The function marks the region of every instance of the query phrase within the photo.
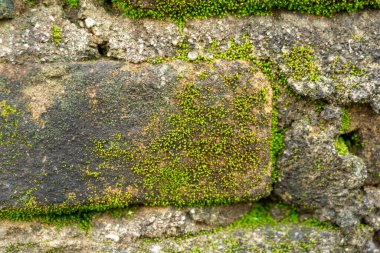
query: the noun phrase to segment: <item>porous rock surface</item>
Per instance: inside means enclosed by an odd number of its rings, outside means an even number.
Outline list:
[[[17,101],[19,106],[30,104],[28,123],[33,122],[36,129],[49,129],[48,123],[57,108],[66,109],[73,104],[80,109],[77,116],[68,113],[58,121],[67,126],[91,113],[92,121],[75,130],[77,135],[90,130],[97,135],[123,128],[114,117],[113,111],[121,111],[119,103],[111,104],[111,110],[89,110],[114,96],[112,88],[126,80],[144,89],[145,95],[139,97],[135,110],[154,110],[151,105],[157,90],[164,89],[181,75],[181,67],[186,68],[192,64],[180,62],[151,65],[147,61],[174,56],[183,41],[188,41],[189,47],[186,52],[188,60],[213,59],[213,54],[208,50],[216,40],[226,51],[231,44],[230,39],[243,44],[245,35],[255,48],[254,57],[275,62],[286,78],[291,92],[283,92],[276,100],[275,107],[278,111],[278,127],[285,132],[284,149],[277,161],[278,180],[271,195],[272,199],[294,205],[300,214],[336,224],[339,229],[329,231],[300,224],[283,224],[279,226],[262,226],[246,229],[239,228],[179,239],[168,238],[157,241],[140,241],[136,238],[196,232],[209,227],[228,224],[231,220],[209,224],[208,220],[219,220],[206,209],[206,218],[190,218],[192,211],[179,211],[178,217],[171,211],[168,219],[147,217],[124,220],[95,219],[90,238],[72,226],[61,229],[67,234],[46,233],[54,228],[41,224],[3,223],[2,243],[3,251],[15,248],[22,252],[42,252],[56,248],[66,252],[168,252],[172,251],[227,252],[379,252],[380,238],[380,159],[380,119],[380,11],[364,11],[347,14],[339,14],[329,18],[283,12],[276,12],[273,16],[195,20],[186,23],[181,34],[176,25],[170,22],[150,20],[131,20],[108,12],[95,1],[81,0],[79,10],[68,11],[53,1],[46,1],[20,14],[14,19],[0,23],[0,90],[3,99]],[[312,75],[306,72],[298,76],[287,59],[301,47],[311,58]],[[7,204],[28,204],[30,194],[23,198],[15,193],[16,203],[12,199],[11,186],[3,182],[1,197]],[[62,175],[75,181],[78,195],[85,193],[87,188],[77,170],[66,169]],[[44,188],[37,197],[51,196],[51,200],[63,202],[71,191],[58,193]],[[66,138],[70,133],[64,129],[57,135],[51,135],[52,145],[60,145],[53,141],[55,136],[70,143],[80,142],[77,138]],[[24,186],[24,196],[32,184],[24,180],[27,170],[12,180]],[[346,141],[347,153],[340,152],[336,141],[341,138]],[[52,30],[54,25],[60,28],[59,44],[54,41]],[[57,164],[63,150],[56,148],[51,164]],[[58,184],[66,185],[53,170],[46,170]],[[47,235],[42,243],[30,233],[34,231]],[[124,232],[123,227],[136,226],[142,228],[134,232]],[[103,190],[109,185],[93,178],[92,185],[100,185]],[[348,113],[350,121],[349,127],[344,126],[343,117]],[[70,100],[62,87],[72,87]],[[81,170],[82,175],[94,177],[93,171]],[[50,161],[41,154],[33,162]],[[74,159],[77,152],[67,147],[67,152]],[[5,243],[15,235],[13,231],[21,234],[10,243]],[[57,104],[52,103],[51,96],[61,102]],[[266,184],[261,189],[268,190],[269,182],[264,180]],[[100,123],[99,117],[112,120]],[[202,65],[194,65],[196,69],[202,69]],[[24,237],[31,239],[23,244]],[[43,171],[43,165],[35,173]],[[247,65],[240,62],[239,68]],[[163,210],[152,208],[153,212]]]
[[[187,38],[191,49],[190,58],[205,54],[205,49],[211,45],[214,40],[223,42],[226,47],[230,38],[238,40],[245,34],[249,36],[258,56],[282,62],[282,55],[290,51],[294,45],[310,45],[315,51],[316,61],[321,77],[319,81],[310,81],[307,77],[303,80],[295,80],[290,76],[289,83],[299,94],[340,104],[346,104],[351,102],[370,103],[375,111],[380,111],[379,71],[380,47],[378,42],[380,39],[378,11],[370,11],[339,15],[329,18],[317,17],[306,15],[301,16],[283,12],[267,17],[257,17],[214,19],[209,19],[186,22],[182,34],[174,23],[153,21],[148,19],[138,20],[131,20],[109,13],[103,8],[88,0],[82,2],[75,19],[65,17],[72,17],[60,7],[50,3],[39,6],[0,27],[2,38],[0,45],[0,61],[18,63],[35,61],[42,62],[95,59],[100,56],[98,48],[104,48],[101,53],[111,58],[137,63],[143,62],[150,58],[170,56],[174,55],[178,44]],[[333,65],[338,68],[346,64],[351,64],[365,71],[366,75],[358,76],[334,74]],[[58,47],[54,43],[51,30],[54,25],[59,26],[62,34],[61,42]],[[285,72],[289,71],[285,65],[281,65]],[[336,85],[338,79],[342,85]],[[16,29],[22,26],[26,29]]]
[[[250,210],[251,204],[234,204],[236,205],[198,208],[148,207],[135,208],[123,211],[122,213],[115,216],[105,215],[101,215],[94,218],[91,230],[87,231],[83,231],[76,226],[65,226],[60,228],[40,223],[15,222],[1,222],[0,233],[0,252],[49,252],[55,249],[57,252],[111,252],[120,251],[124,252],[129,248],[135,248],[134,244],[147,238],[155,239],[170,236],[175,236],[204,231],[208,231],[216,226],[225,226],[237,219]]]
[[[25,224],[18,227],[23,233],[16,233],[12,231],[12,226],[8,224],[3,224],[2,232],[8,234],[2,238],[9,240],[3,242],[5,252],[42,252],[44,253],[53,251],[64,252],[169,252],[266,252],[270,251],[279,252],[287,252],[290,250],[297,250],[301,252],[344,252],[343,248],[344,242],[342,234],[337,231],[323,231],[315,228],[304,226],[279,226],[274,228],[262,227],[253,229],[245,228],[212,233],[203,235],[193,236],[183,239],[177,239],[169,238],[158,241],[151,240],[139,241],[131,241],[125,240],[122,233],[116,233],[109,231],[106,226],[94,228],[94,232],[90,232],[87,236],[81,231],[70,228],[62,228],[60,231],[48,229],[40,225]],[[119,224],[119,230],[127,229]]]

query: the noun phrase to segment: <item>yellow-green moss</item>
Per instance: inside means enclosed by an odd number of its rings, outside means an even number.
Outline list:
[[[240,219],[231,224],[228,228],[244,227],[248,227],[252,228],[260,226],[265,226],[267,225],[272,226],[291,223],[292,224],[300,224],[325,230],[335,230],[338,228],[331,223],[325,222],[321,222],[314,218],[310,218],[303,220],[301,220],[299,215],[294,207],[282,202],[266,202],[261,201],[254,203],[251,211]],[[275,219],[271,214],[269,209],[274,208],[281,210],[281,219]]]
[[[32,194],[33,189],[27,192],[28,198],[23,208],[13,209],[6,209],[0,210],[0,219],[6,219],[14,221],[38,221],[55,225],[59,227],[65,225],[73,223],[78,224],[80,228],[87,230],[91,227],[90,223],[93,216],[98,213],[110,210],[116,210],[122,208],[126,208],[130,202],[131,196],[129,192],[124,192],[120,190],[110,189],[100,196],[95,196],[86,202],[77,202],[74,204],[63,203],[61,204],[45,205],[36,202]]]
[[[349,112],[346,108],[342,110],[341,125],[340,132],[343,133],[347,132],[349,130],[351,121],[350,118]]]
[[[78,8],[79,4],[79,0],[65,0],[66,5],[70,7],[71,8]]]
[[[350,12],[367,8],[380,8],[380,3],[376,0],[359,0],[354,2],[327,0],[314,1],[304,0],[291,1],[277,0],[266,1],[248,0],[225,0],[221,1],[215,0],[157,0],[152,3],[154,7],[146,8],[142,1],[122,0],[113,0],[112,3],[115,8],[122,10],[123,14],[131,18],[141,18],[148,17],[158,19],[168,19],[174,21],[181,26],[188,20],[194,18],[223,17],[227,15],[234,15],[239,17],[253,15],[268,15],[274,10],[281,9],[328,16],[338,12],[346,11]]]
[[[284,59],[286,67],[289,69],[291,78],[297,81],[300,81],[307,77],[309,81],[320,81],[319,72],[320,72],[319,68],[315,62],[317,58],[314,54],[314,50],[311,46],[307,46],[301,45],[300,46],[296,45],[291,50],[289,53],[285,53],[282,57]]]
[[[25,146],[30,147],[31,145],[26,137],[21,133],[20,126],[20,118],[21,120],[20,112],[5,101],[0,101],[0,149],[4,158],[7,158],[0,161],[0,170],[14,163],[20,155],[20,149]]]
[[[343,138],[344,137],[338,137],[335,141],[335,148],[338,153],[339,154],[343,156],[347,155],[348,153],[348,148]]]
[[[60,27],[56,25],[54,25],[52,29],[52,37],[54,42],[56,46],[60,46],[59,45],[61,42],[61,38],[62,36]]]
[[[279,69],[277,64],[268,60],[260,60],[255,57],[254,47],[250,41],[250,37],[246,34],[240,38],[240,44],[233,39],[229,39],[227,50],[224,50],[221,42],[214,40],[209,47],[204,49],[204,53],[209,53],[213,55],[212,59],[205,59],[202,52],[199,52],[197,61],[212,61],[216,59],[237,60],[244,60],[253,64],[252,72],[259,70],[262,71],[267,77],[271,83],[273,96],[273,109],[272,116],[271,139],[271,156],[273,169],[272,174],[273,182],[276,182],[278,175],[276,167],[276,162],[277,158],[283,149],[284,147],[284,137],[285,129],[278,129],[278,113],[276,107],[276,100],[284,89],[290,96],[299,97],[287,83],[286,77]],[[182,42],[178,44],[178,49],[175,57],[170,57],[166,60],[170,61],[174,59],[178,59],[188,61],[187,56],[191,49],[186,37]],[[295,48],[296,53],[291,55],[292,56],[302,57],[302,54],[313,53],[309,56],[309,60],[312,59],[311,64],[315,66],[313,61],[315,60],[314,51],[309,48],[306,49],[307,53],[305,53],[305,47],[303,47],[301,55],[297,54],[297,50]],[[302,59],[298,61],[302,63]],[[230,77],[237,79],[236,75],[235,77]]]
[[[145,194],[144,198],[147,203],[160,205],[165,204],[184,205],[233,202],[239,200],[250,199],[250,190],[259,184],[266,173],[266,167],[261,163],[260,148],[266,148],[268,142],[264,139],[259,139],[252,129],[257,124],[270,125],[270,118],[258,120],[253,112],[253,108],[264,108],[267,104],[267,90],[263,89],[256,91],[247,85],[238,84],[239,74],[224,77],[225,84],[218,87],[206,87],[192,83],[187,83],[175,98],[176,111],[162,119],[153,117],[145,132],[152,139],[146,148],[132,148],[121,138],[107,141],[103,140],[96,141],[92,153],[101,159],[100,169],[109,169],[116,166],[128,167],[142,179],[142,190]],[[242,174],[249,173],[256,171],[256,177],[251,179],[248,186]],[[224,91],[229,98],[216,99],[213,95]]]
[[[19,124],[18,117],[20,113],[14,108],[8,104],[7,103],[6,101],[0,101],[0,146],[9,145],[13,144],[18,136],[18,132]]]

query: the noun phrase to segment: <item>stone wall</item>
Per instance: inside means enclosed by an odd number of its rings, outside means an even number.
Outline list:
[[[380,12],[374,9],[325,17],[276,10],[271,16],[228,17],[189,20],[181,27],[170,21],[126,18],[106,4],[97,1],[83,0],[74,9],[59,1],[44,1],[32,4],[0,2],[0,17],[11,18],[0,21],[0,214],[0,252],[379,252],[380,239]]]

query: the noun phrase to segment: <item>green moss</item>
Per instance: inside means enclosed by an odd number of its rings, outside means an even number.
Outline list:
[[[322,222],[314,218],[310,218],[303,221],[302,222],[303,225],[309,226],[317,228],[324,230],[337,230],[338,228],[338,227],[328,222]]]
[[[343,109],[342,111],[341,124],[340,132],[343,133],[347,132],[349,130],[351,121],[350,118],[349,111],[347,109]]]
[[[338,137],[335,141],[335,148],[338,153],[339,154],[343,156],[347,155],[348,153],[348,148],[343,137],[339,136],[341,137]]]
[[[15,140],[18,138],[19,134],[18,135],[19,122],[18,117],[20,113],[14,108],[9,105],[6,101],[0,101],[0,144],[1,146],[14,144]]]
[[[59,45],[61,42],[61,38],[62,36],[60,27],[56,25],[54,25],[52,29],[52,37],[54,42],[56,46],[60,46]]]
[[[326,102],[321,100],[319,100],[315,102],[315,106],[314,107],[316,112],[319,113],[323,111],[324,107],[326,104]]]
[[[203,51],[206,53],[211,53],[214,59],[206,60],[211,62],[215,59],[238,60],[245,60],[255,65],[252,69],[253,73],[258,70],[262,71],[267,77],[271,83],[273,96],[272,103],[273,101],[271,136],[271,157],[273,169],[272,174],[272,181],[275,183],[278,177],[278,173],[276,167],[276,161],[284,147],[284,136],[286,129],[278,129],[278,113],[276,107],[276,101],[284,89],[289,95],[289,96],[299,98],[299,97],[287,83],[286,77],[280,70],[277,64],[268,60],[260,60],[255,57],[254,47],[250,41],[250,37],[246,34],[241,37],[239,43],[232,39],[225,43],[228,44],[227,50],[224,50],[221,42],[214,40],[210,46]],[[294,48],[294,52],[291,55],[284,57],[290,61],[289,57],[296,57],[300,63],[300,64],[313,65],[315,59],[314,52],[311,48],[301,46],[301,47]],[[186,37],[183,41],[178,44],[178,49],[175,57],[170,57],[165,61],[170,61],[175,59],[189,61],[187,56],[191,49]],[[225,78],[225,82],[232,82],[238,78],[238,76],[231,76],[231,81]],[[305,55],[308,56],[308,61],[301,60]],[[200,57],[195,61],[203,61],[206,59]],[[299,68],[307,68],[302,66]],[[302,72],[299,69],[297,71]]]
[[[369,8],[380,9],[380,3],[376,0],[359,0],[352,2],[345,1],[325,0],[316,1],[304,0],[291,1],[277,0],[225,0],[221,1],[213,0],[158,0],[154,2],[154,7],[149,8],[145,8],[142,2],[138,2],[130,0],[113,0],[112,2],[114,7],[123,11],[123,14],[131,18],[142,18],[146,17],[158,19],[168,19],[174,21],[181,26],[189,19],[215,17],[223,17],[227,15],[234,15],[239,17],[253,15],[267,15],[276,10],[283,10],[298,11],[318,15],[330,16],[338,12],[350,12]]]
[[[66,5],[70,7],[71,8],[78,8],[79,4],[79,0],[65,0]]]
[[[315,62],[317,57],[314,54],[314,50],[309,46],[302,46],[304,45],[298,46],[297,45],[292,48],[290,52],[283,55],[282,56],[285,62],[286,67],[289,69],[291,78],[297,81],[300,81],[307,77],[311,81],[320,81],[319,73],[319,69]]]
[[[272,217],[269,211],[265,206],[260,203],[255,203],[250,213],[246,215],[239,220],[235,222],[232,226],[233,227],[255,227],[265,225],[274,225],[278,224],[278,221]]]
[[[146,148],[131,148],[124,140],[96,141],[93,153],[104,162],[100,164],[99,169],[111,168],[117,166],[128,167],[140,177],[145,201],[154,205],[189,205],[217,203],[226,203],[250,199],[250,190],[261,182],[263,176],[266,172],[265,164],[261,164],[260,149],[265,149],[268,142],[264,140],[260,140],[252,129],[257,124],[269,125],[269,118],[259,122],[253,113],[253,108],[264,108],[267,102],[267,91],[263,89],[255,91],[251,86],[239,83],[239,74],[234,74],[224,78],[224,84],[212,87],[207,87],[193,83],[187,83],[176,97],[175,102],[177,109],[163,118],[153,117],[146,130],[151,139]],[[223,93],[231,99],[226,99],[222,96],[215,98],[214,93]],[[250,171],[258,171],[255,176],[249,176]],[[250,180],[241,178],[245,172]]]
[[[95,171],[90,171],[87,167],[86,172],[86,174],[89,176],[91,176],[95,178],[95,179],[99,179],[98,178],[101,174],[101,172]]]
[[[281,153],[285,147],[284,139],[285,133],[285,129],[282,130],[278,129],[278,113],[276,109],[272,109],[272,117],[271,138],[271,146],[270,150],[272,166],[273,167],[272,172],[272,183],[276,183],[278,179],[278,173],[276,165],[276,162],[278,157]]]
[[[0,150],[4,159],[0,159],[0,169],[8,167],[14,163],[20,155],[24,155],[21,150],[26,147],[30,147],[31,145],[26,137],[21,133],[20,126],[20,119],[21,121],[20,111],[13,107],[5,101],[0,101]]]
[[[252,228],[260,226],[272,226],[284,224],[301,224],[325,230],[335,230],[338,228],[331,223],[325,222],[321,222],[314,218],[310,218],[302,221],[301,222],[300,217],[295,208],[287,204],[280,202],[266,202],[261,201],[253,204],[251,212],[247,214],[229,226],[229,228],[244,227],[248,227]],[[270,210],[274,208],[281,209],[282,216],[281,220],[277,220],[271,215]]]
[[[345,62],[345,63],[341,61],[341,60],[337,55],[329,66],[330,72],[329,78],[330,77],[333,81],[337,90],[342,90],[353,87],[358,84],[355,83],[347,82],[346,78],[358,77],[362,77],[368,75],[366,71],[365,70],[358,67],[356,65],[349,61]]]
[[[333,73],[333,80],[337,79],[336,78],[336,75],[341,75],[348,76],[346,75],[353,76],[362,76],[366,74],[365,70],[358,67],[354,64],[352,62],[348,61],[345,63],[339,63],[340,59],[337,55],[334,59],[333,63],[331,65],[331,69]]]
[[[34,7],[37,3],[37,1],[35,0],[23,0],[21,1],[29,7]]]
[[[70,7],[71,8],[78,8],[79,4],[79,0],[65,0],[66,5]]]
[[[221,44],[223,43],[214,40],[210,47],[205,49],[205,53],[211,53],[214,59],[236,60],[241,59],[250,62],[255,66],[252,71],[260,70],[265,74],[271,83],[273,96],[272,126],[271,129],[271,158],[273,170],[272,171],[272,180],[275,184],[278,178],[278,173],[276,167],[276,160],[284,148],[284,136],[286,129],[278,129],[278,113],[276,107],[276,100],[284,89],[291,97],[299,97],[290,87],[287,83],[285,75],[281,73],[277,64],[268,60],[258,60],[255,56],[254,47],[250,41],[250,37],[246,34],[239,40],[242,42],[238,43],[233,39],[228,40],[228,50],[223,50]],[[183,42],[179,44],[179,48],[174,59],[187,60],[187,54],[191,50],[186,38]],[[298,55],[298,59],[303,57],[305,53],[305,48],[303,47],[301,55]],[[315,59],[314,55],[309,55],[309,58]],[[231,78],[237,79],[237,77],[235,76]]]
[[[87,202],[85,203],[77,203],[73,205],[67,203],[50,205],[46,206],[33,201],[33,196],[29,192],[30,197],[27,201],[25,207],[16,209],[6,209],[0,210],[0,219],[5,219],[13,221],[38,221],[54,225],[59,227],[70,224],[77,224],[81,229],[88,230],[91,226],[92,217],[96,214],[115,209],[126,208],[132,196],[128,193],[123,193],[119,191],[110,190],[101,196],[95,197]]]

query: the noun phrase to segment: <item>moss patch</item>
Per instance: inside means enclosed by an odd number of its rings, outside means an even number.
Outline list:
[[[150,122],[143,132],[144,136],[149,136],[149,142],[145,143],[140,147],[133,146],[123,135],[118,135],[112,140],[96,140],[91,153],[103,162],[99,165],[98,170],[103,170],[119,168],[129,168],[138,175],[141,179],[137,187],[143,194],[144,203],[150,203],[156,205],[190,205],[218,203],[227,203],[258,198],[266,194],[264,189],[270,174],[270,165],[268,151],[270,142],[269,131],[265,130],[271,123],[270,111],[271,97],[271,89],[264,85],[264,77],[256,74],[253,78],[249,68],[245,67],[245,71],[234,72],[230,75],[218,76],[222,83],[213,81],[204,75],[199,75],[192,81],[185,79],[179,83],[178,94],[170,101],[172,108],[152,117]],[[224,62],[212,65],[229,72],[232,70],[223,66]],[[222,70],[214,71],[210,70],[214,78]],[[205,64],[202,69],[206,69],[209,65]],[[243,64],[236,62],[236,66]]]
[[[62,36],[60,27],[58,25],[54,25],[52,29],[52,35],[53,41],[57,47],[58,47],[61,42],[61,40]]]
[[[0,159],[0,170],[5,170],[8,166],[12,166],[17,160],[21,155],[26,155],[21,152],[22,148],[31,146],[31,144],[24,135],[20,128],[20,119],[21,121],[20,111],[8,103],[4,100],[0,102],[0,148],[2,155]],[[6,171],[2,171],[3,174]]]
[[[289,53],[284,54],[282,57],[284,59],[287,69],[289,69],[291,78],[297,81],[300,81],[307,77],[309,81],[315,82],[320,80],[319,73],[319,69],[315,62],[317,57],[314,54],[314,50],[310,46],[306,46],[300,45],[302,46],[294,46]]]
[[[282,10],[299,11],[305,13],[320,15],[329,16],[338,12],[350,12],[369,8],[380,9],[380,3],[376,0],[360,0],[352,2],[344,1],[324,0],[316,1],[302,0],[292,1],[274,0],[270,1],[262,0],[225,0],[221,1],[213,0],[159,0],[152,2],[125,0],[113,0],[112,3],[114,7],[122,11],[123,14],[131,18],[141,18],[148,17],[158,19],[162,19],[167,18],[181,25],[188,20],[195,18],[222,17],[232,14],[239,17],[253,15],[267,15],[276,10]]]
[[[342,112],[343,113],[341,119],[341,125],[340,132],[343,133],[347,132],[349,130],[351,122],[349,112],[347,109],[343,109]]]

